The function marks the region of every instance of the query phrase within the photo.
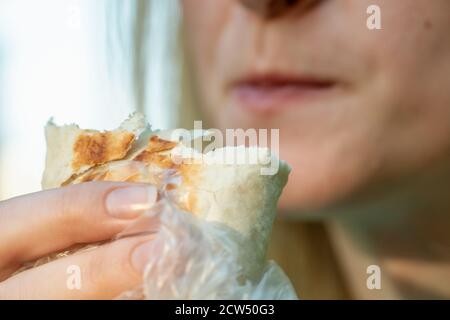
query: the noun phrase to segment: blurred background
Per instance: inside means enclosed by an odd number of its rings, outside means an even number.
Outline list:
[[[177,79],[176,69],[171,58],[172,48],[169,39],[176,39],[176,27],[179,16],[177,1],[65,0],[0,0],[0,200],[39,190],[45,157],[45,142],[43,128],[51,116],[57,124],[76,123],[85,128],[111,129],[118,125],[133,109],[144,111],[155,129],[173,127],[176,123],[177,91],[168,89]],[[145,53],[145,64],[142,58]]]

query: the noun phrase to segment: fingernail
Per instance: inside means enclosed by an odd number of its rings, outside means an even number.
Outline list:
[[[124,219],[132,219],[139,216],[154,205],[157,199],[157,189],[153,186],[139,186],[137,187],[132,187],[116,189],[109,193],[106,199],[106,207],[109,214],[115,218]]]
[[[145,271],[145,268],[148,263],[152,250],[153,246],[152,240],[141,244],[137,246],[134,250],[132,254],[131,261],[133,267],[137,272],[141,273]]]

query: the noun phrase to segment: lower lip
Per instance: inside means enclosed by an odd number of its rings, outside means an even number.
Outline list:
[[[323,95],[333,88],[333,84],[290,84],[278,86],[239,85],[235,86],[232,90],[232,96],[234,101],[243,108],[254,112],[267,113],[277,112],[288,106],[293,105],[305,104],[310,101]]]

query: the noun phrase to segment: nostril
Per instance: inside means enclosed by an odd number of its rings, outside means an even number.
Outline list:
[[[302,0],[240,0],[241,3],[247,8],[262,16],[270,18],[275,17],[281,15],[287,11],[291,7],[295,5]]]

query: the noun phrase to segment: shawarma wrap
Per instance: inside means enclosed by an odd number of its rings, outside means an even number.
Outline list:
[[[92,181],[120,181],[149,183],[170,191],[172,200],[177,207],[201,219],[221,224],[233,230],[239,244],[239,260],[245,275],[249,278],[254,277],[263,268],[278,199],[287,181],[290,168],[285,162],[275,157],[268,149],[253,147],[225,147],[204,154],[186,146],[186,141],[181,142],[169,134],[151,130],[142,115],[134,114],[117,129],[112,131],[84,130],[75,125],[58,126],[51,122],[46,125],[47,155],[46,166],[42,182],[43,189],[52,188]],[[223,161],[224,155],[231,152],[247,156],[256,154],[259,163],[247,163],[231,164]],[[271,161],[279,161],[278,172],[272,175],[261,175],[261,168]]]

